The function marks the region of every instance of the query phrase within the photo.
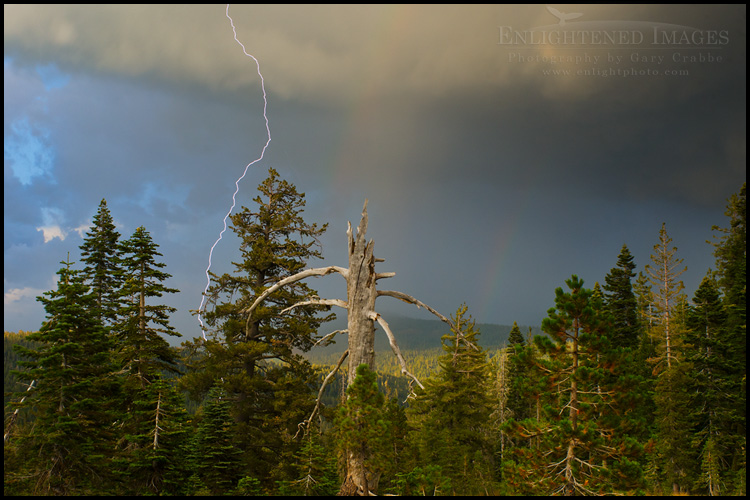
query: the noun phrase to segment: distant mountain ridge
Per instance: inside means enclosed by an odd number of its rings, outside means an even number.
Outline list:
[[[441,347],[441,337],[450,333],[449,326],[439,320],[420,319],[393,314],[382,315],[388,323],[394,335],[399,346],[403,350],[426,350]],[[512,326],[487,323],[477,323],[476,328],[480,331],[479,344],[486,349],[496,349],[506,344]],[[312,349],[326,354],[346,351],[347,345],[346,334],[339,334],[335,336],[336,343],[325,347],[317,346]],[[346,315],[338,312],[336,320],[321,326],[318,334],[325,335],[337,330],[343,330],[347,328]],[[380,326],[376,324],[375,343],[376,351],[391,350],[387,337]],[[529,330],[529,326],[519,326],[523,336],[527,337]],[[542,334],[540,327],[532,327],[532,336]]]

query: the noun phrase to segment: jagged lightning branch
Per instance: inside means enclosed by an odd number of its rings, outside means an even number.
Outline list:
[[[223,228],[210,250],[208,260],[208,266],[205,273],[207,279],[207,283],[203,293],[200,305],[198,311],[198,318],[204,340],[206,340],[206,336],[203,322],[201,317],[208,289],[211,281],[209,272],[212,264],[212,255],[215,248],[222,238],[227,228],[227,220],[236,205],[236,196],[239,190],[239,183],[246,176],[249,167],[263,159],[265,152],[271,141],[271,136],[267,114],[267,97],[263,78],[258,60],[252,55],[248,53],[244,45],[238,40],[235,26],[229,12],[229,4],[226,5],[226,16],[229,20],[234,34],[234,39],[242,48],[244,55],[251,58],[255,61],[258,75],[260,77],[264,103],[263,113],[267,134],[267,141],[263,148],[259,158],[247,164],[242,174],[235,183],[236,188],[232,196],[232,205],[223,220]]]

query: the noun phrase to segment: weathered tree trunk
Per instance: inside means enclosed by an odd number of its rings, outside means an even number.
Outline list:
[[[349,255],[349,278],[347,282],[348,320],[349,346],[349,372],[347,386],[351,385],[356,374],[357,367],[362,363],[367,364],[370,369],[374,369],[374,323],[367,313],[375,310],[376,294],[373,249],[373,241],[366,242],[365,237],[368,220],[365,203],[361,221],[357,230],[356,239],[352,234],[350,225],[347,232]]]
[[[358,366],[365,363],[373,371],[375,354],[374,343],[374,323],[368,313],[375,310],[375,301],[377,294],[375,283],[376,279],[374,268],[373,241],[367,242],[365,238],[368,221],[365,202],[361,220],[357,230],[356,239],[352,233],[350,224],[347,233],[348,241],[349,275],[347,282],[349,352],[347,388],[354,380]],[[365,465],[369,453],[366,448],[346,449],[346,476],[338,495],[368,495],[370,491],[376,492],[379,475],[369,471]]]

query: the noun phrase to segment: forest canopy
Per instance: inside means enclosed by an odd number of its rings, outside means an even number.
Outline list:
[[[365,242],[366,206],[357,234],[349,227],[350,252],[362,266],[323,271],[345,275],[350,290],[346,300],[321,299],[308,282],[310,261],[324,255],[318,239],[328,226],[304,220],[305,195],[271,168],[251,204],[231,215],[231,228],[240,240],[240,258],[229,273],[215,275],[206,293],[205,336],[171,346],[165,337],[182,337],[169,322],[174,309],[165,304],[164,295],[180,292],[168,285],[168,267],[145,226],[124,240],[104,199],[76,257],[62,256],[56,286],[39,297],[47,317],[35,332],[5,332],[4,495],[294,495],[373,494],[424,495],[677,494],[746,495],[746,186],[728,199],[725,222],[713,226],[715,269],[707,269],[698,289],[688,293],[679,277],[686,265],[663,223],[650,256],[633,255],[625,243],[607,275],[590,285],[573,273],[550,294],[549,310],[541,325],[501,327],[475,324],[469,306],[456,297],[456,309],[445,316],[406,294],[375,288],[374,281],[390,277],[393,273],[375,273],[372,240]],[[427,309],[442,318],[423,329],[434,341],[406,340],[409,321],[388,321],[372,308],[376,296],[390,296]],[[382,355],[354,354],[354,313],[367,328],[383,330]],[[352,272],[372,275],[371,304],[358,301]],[[318,352],[332,338],[350,340],[347,348]],[[335,322],[332,306],[346,307]]]

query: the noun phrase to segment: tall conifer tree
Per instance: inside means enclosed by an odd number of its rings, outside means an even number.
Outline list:
[[[259,185],[254,209],[244,207],[231,217],[232,229],[240,238],[240,260],[232,263],[235,272],[213,277],[215,283],[208,291],[209,304],[215,307],[203,315],[209,328],[207,341],[199,340],[185,344],[189,352],[203,352],[190,360],[191,373],[182,378],[182,384],[194,400],[202,400],[210,387],[220,383],[232,399],[232,415],[237,423],[237,444],[244,450],[248,468],[255,477],[269,477],[283,455],[297,450],[299,443],[278,437],[285,434],[288,425],[296,426],[297,422],[282,422],[278,415],[293,406],[300,413],[310,412],[314,403],[308,384],[310,365],[299,353],[313,347],[320,324],[333,316],[322,318],[317,314],[331,307],[310,306],[298,307],[281,315],[284,310],[306,298],[316,297],[316,292],[302,282],[290,284],[271,295],[250,317],[241,311],[246,308],[266,289],[280,280],[301,271],[311,259],[321,258],[319,239],[328,225],[308,224],[303,217],[305,204],[304,193],[299,193],[295,186],[280,178],[277,171],[270,167],[268,178]],[[286,380],[284,387],[291,390],[277,391],[279,380]],[[272,368],[269,359],[282,363]],[[295,384],[289,382],[289,377],[296,378]]]
[[[646,271],[653,290],[649,334],[654,341],[655,356],[650,359],[655,377],[655,453],[651,455],[652,467],[650,475],[652,479],[668,486],[673,492],[686,491],[692,486],[690,477],[693,472],[694,458],[691,450],[684,445],[690,438],[689,433],[691,426],[690,396],[687,392],[687,379],[689,367],[685,362],[683,347],[686,328],[687,299],[683,292],[684,286],[679,277],[686,269],[681,258],[676,257],[678,247],[673,247],[664,222],[659,233],[659,240],[651,257],[651,263],[646,266]]]
[[[654,293],[654,314],[658,328],[652,331],[659,335],[663,341],[662,350],[659,354],[659,359],[655,360],[657,366],[664,364],[667,368],[671,368],[673,363],[678,357],[678,346],[680,340],[677,334],[673,319],[675,307],[679,301],[684,285],[678,278],[687,268],[682,265],[683,259],[676,257],[677,247],[670,247],[672,240],[667,233],[665,223],[663,223],[659,235],[659,241],[654,247],[654,252],[651,256],[651,264],[646,265],[646,271],[651,283],[657,289]]]
[[[450,481],[454,494],[485,494],[494,489],[493,438],[489,426],[493,405],[490,396],[490,373],[486,353],[477,343],[479,334],[474,322],[467,314],[467,305],[462,305],[456,312],[451,333],[442,337],[444,354],[440,358],[440,373],[426,381],[424,391],[417,389],[415,398],[410,407],[413,424],[417,429],[417,442],[420,455],[420,464],[438,466]]]
[[[71,269],[72,262],[66,261],[58,272],[57,288],[37,298],[44,305],[48,318],[37,333],[30,334],[27,339],[39,343],[40,347],[31,349],[17,346],[19,353],[30,360],[19,363],[27,369],[18,373],[19,379],[36,382],[23,406],[32,406],[35,419],[33,430],[16,445],[28,450],[29,466],[32,471],[27,492],[58,495],[107,493],[101,487],[104,478],[109,478],[108,464],[111,457],[111,425],[117,418],[112,409],[112,400],[116,397],[118,384],[112,374],[114,367],[111,361],[109,340],[98,316],[98,296],[84,283],[79,271]]]
[[[727,461],[726,457],[731,454],[732,443],[728,438],[732,428],[725,425],[732,419],[726,414],[733,404],[727,399],[734,399],[736,395],[727,390],[726,356],[733,346],[726,344],[726,313],[723,308],[715,282],[709,277],[705,277],[695,294],[687,319],[686,341],[690,344],[687,359],[692,365],[689,375],[689,380],[694,422],[693,448],[700,450],[701,472],[695,486],[713,495],[719,495],[726,492]]]
[[[198,429],[195,435],[192,455],[193,469],[197,477],[190,480],[193,486],[198,485],[200,489],[189,493],[196,494],[226,495],[232,494],[242,476],[241,458],[242,452],[236,445],[233,421],[230,415],[231,403],[226,392],[220,386],[214,386],[209,392],[205,401],[200,410]]]
[[[616,267],[612,269],[605,278],[605,303],[612,317],[613,322],[612,341],[613,345],[637,349],[639,342],[639,329],[636,297],[633,291],[631,280],[635,276],[633,258],[626,245],[623,245],[617,261]]]
[[[746,299],[746,184],[744,182],[738,193],[734,194],[729,198],[725,214],[729,220],[728,228],[713,227],[720,235],[714,243],[719,288],[723,296],[723,303],[727,317],[725,333],[726,339],[723,343],[732,347],[727,351],[724,362],[726,391],[734,396],[724,401],[727,410],[726,417],[731,419],[731,424],[727,423],[731,428],[727,437],[731,440],[733,453],[724,459],[730,464],[731,476],[727,478],[727,490],[743,496],[746,492]]]
[[[504,476],[515,493],[562,494],[597,494],[629,491],[640,486],[641,470],[636,460],[642,450],[639,444],[621,429],[632,426],[616,409],[629,403],[618,400],[631,389],[634,381],[623,373],[618,349],[613,349],[608,338],[609,319],[591,290],[582,287],[583,281],[574,275],[566,283],[571,292],[556,289],[555,307],[550,309],[541,327],[550,337],[538,336],[533,339],[543,355],[535,361],[536,374],[546,386],[542,407],[542,418],[510,423],[514,434],[520,438],[536,438],[539,442],[516,448],[516,462],[505,463]]]
[[[143,226],[137,228],[132,236],[121,244],[123,276],[123,284],[120,290],[123,305],[119,310],[120,321],[117,334],[119,348],[120,362],[138,382],[141,387],[153,380],[164,370],[175,371],[176,353],[161,335],[181,336],[169,323],[169,315],[177,309],[168,305],[148,303],[153,299],[162,297],[166,293],[176,293],[180,290],[167,287],[164,283],[171,275],[163,271],[165,264],[158,262],[156,258],[163,255],[157,251],[158,246]]]
[[[119,234],[116,229],[105,199],[102,199],[97,212],[93,220],[93,225],[87,233],[83,243],[80,247],[81,253],[81,260],[84,264],[83,273],[85,281],[91,288],[96,298],[94,309],[95,314],[105,326],[111,327],[117,320],[117,316],[120,308],[120,297],[119,290],[122,284],[122,273],[120,258]]]

